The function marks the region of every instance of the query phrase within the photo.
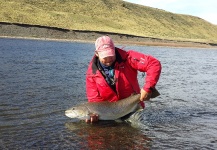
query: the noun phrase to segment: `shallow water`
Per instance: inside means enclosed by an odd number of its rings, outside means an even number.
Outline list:
[[[134,49],[144,53],[152,55],[160,60],[163,68],[161,77],[157,86],[161,94],[160,96],[146,103],[146,109],[138,116],[140,121],[132,123],[104,121],[96,124],[87,124],[82,121],[68,118],[64,115],[64,111],[68,108],[76,104],[86,101],[85,94],[85,72],[88,64],[91,59],[94,52],[94,44],[89,43],[42,41],[14,39],[0,39],[0,129],[0,149],[213,149],[217,149],[217,84],[217,49],[172,48],[164,47],[151,47],[126,45],[125,49]],[[141,72],[138,77],[141,85],[143,84],[143,75]]]

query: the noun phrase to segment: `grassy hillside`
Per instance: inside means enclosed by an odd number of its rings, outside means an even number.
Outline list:
[[[24,23],[25,24],[48,26],[74,30],[81,30],[102,31],[120,33],[148,37],[152,37],[175,40],[184,40],[202,42],[210,42],[217,43],[217,26],[210,23],[200,18],[192,16],[176,14],[161,10],[130,3],[120,0],[0,0],[0,22]]]

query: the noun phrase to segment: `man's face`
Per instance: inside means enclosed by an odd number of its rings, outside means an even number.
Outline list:
[[[107,56],[109,57],[101,58],[99,57],[100,62],[104,65],[106,66],[110,66],[115,62],[116,58],[116,56]],[[97,56],[98,56],[98,55],[97,54]]]

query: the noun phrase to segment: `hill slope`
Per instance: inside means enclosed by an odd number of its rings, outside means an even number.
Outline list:
[[[34,25],[39,25],[74,30],[102,31],[126,34],[147,37],[152,37],[173,40],[183,40],[201,42],[208,42],[217,43],[217,26],[197,17],[186,15],[175,14],[166,11],[153,8],[130,3],[120,0],[36,0],[0,0],[0,22],[19,23]]]

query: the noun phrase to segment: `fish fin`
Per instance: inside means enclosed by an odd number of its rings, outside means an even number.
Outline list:
[[[156,88],[153,88],[152,91],[151,98],[154,98],[160,95],[160,94]]]
[[[122,119],[116,119],[115,122],[120,123],[124,122],[123,121]]]
[[[139,109],[135,112],[137,112],[143,111],[143,108]]]

